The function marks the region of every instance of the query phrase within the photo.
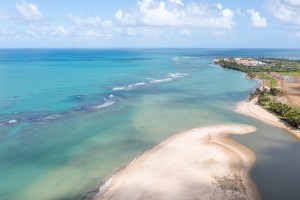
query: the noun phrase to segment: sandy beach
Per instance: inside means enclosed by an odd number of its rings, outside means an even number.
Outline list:
[[[249,170],[255,161],[255,156],[250,150],[237,143],[231,139],[226,137],[229,134],[244,134],[252,132],[257,128],[247,125],[221,125],[194,129],[184,133],[173,136],[152,149],[143,154],[113,177],[106,186],[108,187],[96,197],[97,200],[108,199],[122,200],[125,199],[135,200],[140,199],[170,199],[174,200],[179,199],[207,199],[211,200],[226,199],[260,199],[256,189],[249,176]]]
[[[255,99],[251,101],[244,101],[238,104],[236,108],[236,112],[255,118],[270,124],[284,129],[288,131],[294,135],[299,139],[300,139],[300,131],[292,127],[285,122],[279,119],[278,117],[267,111],[258,105],[257,99]]]

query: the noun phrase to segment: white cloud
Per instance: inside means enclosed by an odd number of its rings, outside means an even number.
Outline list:
[[[41,25],[43,26],[35,25],[31,25],[30,24],[29,29],[25,30],[26,33],[33,36],[37,37],[52,36],[57,36],[61,37],[66,36],[70,33],[69,32],[64,26],[60,25]]]
[[[113,24],[111,20],[106,20],[102,22],[102,26],[106,28],[114,27],[113,26]]]
[[[34,21],[39,20],[43,18],[43,14],[39,12],[38,7],[35,5],[23,2],[16,5],[19,11],[24,19],[28,20],[27,22],[19,23],[14,23],[4,28],[0,28],[0,36],[6,36],[12,38],[16,38],[22,40],[41,40],[48,39],[71,38],[81,40],[89,39],[90,40],[96,40],[105,37],[110,37],[114,35],[117,31],[113,24],[111,20],[101,20],[100,17],[92,17],[88,16],[83,18],[69,14],[69,19],[71,23],[69,25],[65,25],[50,23],[50,21],[45,20],[36,24]],[[0,20],[2,17],[1,13],[0,11]]]
[[[100,18],[98,17],[88,17],[83,19],[79,17],[75,16],[74,16],[71,14],[69,14],[69,17],[72,22],[73,23],[77,26],[97,26],[101,25],[102,22]]]
[[[72,23],[76,26],[81,27],[85,26],[96,27],[104,27],[108,28],[113,26],[113,24],[111,20],[106,20],[102,21],[99,17],[91,17],[81,18],[77,16],[73,16],[72,14],[69,14],[69,17]]]
[[[15,4],[18,10],[24,19],[29,20],[39,20],[43,18],[43,15],[39,10],[37,5],[29,3],[27,3],[24,1],[20,3]]]
[[[252,21],[252,25],[253,27],[262,28],[267,26],[267,22],[266,18],[261,16],[259,12],[254,10],[255,9],[248,9],[247,12],[250,16]]]
[[[56,34],[62,36],[67,36],[68,35],[68,31],[67,30],[64,26],[60,25],[56,26],[53,26],[51,27],[55,35]]]
[[[36,37],[37,37],[37,34],[34,32],[30,30],[26,30],[25,33],[31,36]]]
[[[163,32],[160,29],[156,28],[142,27],[143,28],[139,27],[128,27],[126,32],[128,36],[142,36],[142,37],[157,36],[159,35]]]
[[[168,0],[169,2],[175,4],[184,6],[184,5],[181,0]]]
[[[300,1],[298,0],[270,0],[268,6],[269,9],[272,15],[278,19],[280,21],[285,24],[295,25],[300,26]]]
[[[69,30],[63,26],[61,25],[41,25],[36,23],[34,24],[27,24],[23,26],[19,26],[11,27],[11,26],[0,29],[0,35],[9,39],[27,40],[31,40],[32,39],[36,41],[42,39],[48,39],[46,40],[53,38],[57,39],[58,38],[64,38],[68,36],[69,36]]]
[[[100,17],[91,17],[81,18],[77,16],[73,16],[72,14],[69,14],[69,18],[73,24],[74,25],[71,30],[70,33],[71,31],[72,36],[79,38],[88,39],[96,39],[102,37],[111,37],[115,31],[115,29],[111,20],[101,20]]]
[[[31,25],[26,29],[22,30],[22,29],[19,30],[18,35],[21,35],[26,36],[32,38],[56,38],[61,37],[59,38],[69,37],[87,40],[85,39],[93,40],[105,37],[109,37],[112,36],[111,31],[112,30],[104,30],[93,27],[80,28],[76,27],[72,27],[66,28],[65,26],[61,25],[38,25],[34,24],[36,25]]]
[[[222,8],[223,10],[223,6],[220,4],[216,4],[217,8],[221,10]]]
[[[84,30],[77,29],[73,29],[72,31],[72,35],[78,38],[87,40],[95,40],[101,38],[105,38],[113,36],[113,30],[103,30],[95,28],[91,28],[87,29],[82,29]]]
[[[292,5],[296,6],[300,6],[300,1],[298,0],[287,0],[285,1]]]
[[[185,5],[180,3],[181,1],[172,0],[167,2],[166,1],[148,0],[142,0],[137,3],[137,8],[131,11],[127,12],[122,10],[118,10],[115,15],[116,19],[122,23],[127,26],[152,26],[195,27],[203,27],[216,28],[229,29],[233,28],[235,23],[233,19],[234,13],[232,10],[225,8],[220,4],[213,5],[209,5],[197,3],[192,3]]]
[[[86,39],[99,37],[103,35],[102,34],[96,30],[94,29],[91,29],[87,30],[80,35],[82,36]]]

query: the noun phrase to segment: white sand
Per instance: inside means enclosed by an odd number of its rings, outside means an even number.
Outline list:
[[[278,117],[267,111],[258,105],[257,99],[255,99],[251,101],[244,101],[238,104],[236,108],[236,111],[239,113],[256,118],[270,124],[284,129],[295,135],[299,140],[300,138],[300,131],[292,127],[285,122],[279,119]]]
[[[96,197],[97,200],[103,199],[122,200],[136,200],[140,199],[155,200],[166,200],[201,199],[205,200],[234,199],[260,199],[254,185],[251,181],[248,174],[249,170],[253,164],[255,158],[253,153],[248,149],[242,146],[230,139],[225,137],[228,134],[244,134],[255,131],[255,127],[244,125],[221,125],[217,126],[194,129],[185,133],[174,136],[142,155],[124,169],[115,175],[111,183],[108,188]]]

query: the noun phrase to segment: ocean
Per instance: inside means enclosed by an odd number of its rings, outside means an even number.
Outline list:
[[[91,191],[96,189],[119,169],[131,161],[137,156],[170,136],[197,127],[220,124],[241,123],[257,126],[257,131],[251,134],[231,137],[252,150],[256,156],[256,164],[250,173],[263,199],[300,199],[299,185],[300,181],[300,148],[299,141],[285,131],[234,112],[234,108],[238,102],[247,99],[248,95],[257,87],[258,81],[247,79],[243,73],[222,68],[212,63],[216,57],[242,56],[300,59],[300,50],[260,49],[0,49],[0,199],[15,200],[53,200],[82,199]]]

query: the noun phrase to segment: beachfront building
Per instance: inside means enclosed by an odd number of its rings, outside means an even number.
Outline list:
[[[237,64],[241,64],[247,66],[260,66],[265,65],[265,63],[261,61],[258,61],[251,58],[234,58],[234,59]]]

